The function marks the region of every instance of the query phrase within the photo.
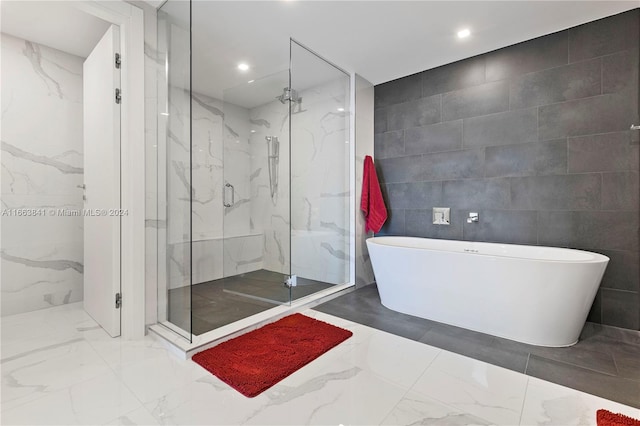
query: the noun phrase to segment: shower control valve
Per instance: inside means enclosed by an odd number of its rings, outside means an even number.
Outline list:
[[[478,223],[479,221],[479,214],[476,212],[471,212],[470,211],[469,216],[467,219],[467,223]]]

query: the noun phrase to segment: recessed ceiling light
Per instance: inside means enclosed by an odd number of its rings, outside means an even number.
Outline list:
[[[249,80],[248,82],[249,84],[254,82],[256,80]]]
[[[240,71],[248,71],[249,69],[249,65],[245,63],[239,63],[237,67]]]
[[[457,32],[458,39],[459,38],[465,38],[469,37],[471,33],[469,29],[463,29]]]
[[[256,132],[256,130],[252,130],[249,132],[254,133]]]
[[[340,112],[344,112],[346,110],[344,108],[340,107],[336,109]]]

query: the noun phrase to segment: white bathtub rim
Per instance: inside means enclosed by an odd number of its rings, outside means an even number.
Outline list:
[[[586,250],[560,247],[543,246],[539,246],[520,244],[502,243],[475,241],[441,239],[421,237],[403,236],[377,236],[366,239],[366,244],[376,244],[402,250],[417,250],[434,252],[439,253],[445,252],[460,255],[470,255],[488,257],[557,263],[596,263],[609,262],[610,258],[602,254]],[[454,243],[462,246],[473,247],[485,245],[494,247],[499,246],[535,248],[551,251],[566,253],[577,253],[590,258],[588,259],[568,259],[564,258],[554,259],[510,255],[499,253],[488,253],[448,250],[442,248],[432,247],[434,248],[425,247],[407,246],[391,244],[386,244],[382,241],[391,239],[419,241],[428,241]]]

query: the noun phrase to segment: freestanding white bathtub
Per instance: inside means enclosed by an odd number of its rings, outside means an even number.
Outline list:
[[[519,245],[443,240],[408,237],[376,237],[366,240],[382,304],[395,311],[529,344],[554,347],[570,346],[576,343],[594,299],[609,259],[603,255],[579,250]]]

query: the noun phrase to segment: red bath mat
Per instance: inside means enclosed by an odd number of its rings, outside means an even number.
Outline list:
[[[294,314],[208,349],[193,356],[194,361],[248,398],[256,396],[337,345],[352,336],[352,332],[300,314]]]
[[[604,409],[599,409],[596,414],[597,426],[640,426],[640,420],[635,419],[621,414],[616,414]]]

